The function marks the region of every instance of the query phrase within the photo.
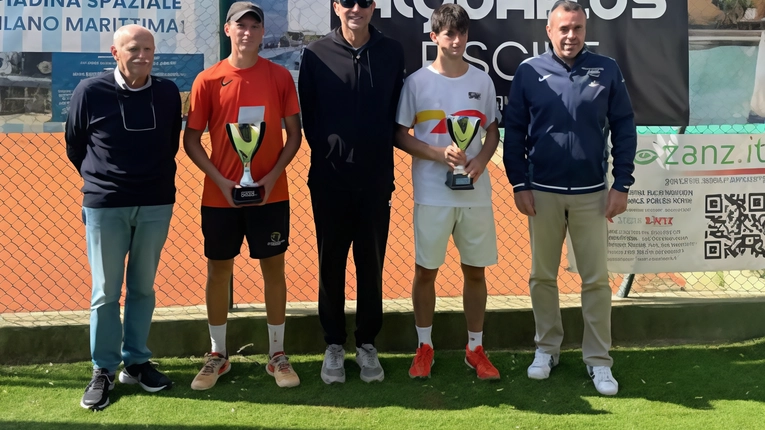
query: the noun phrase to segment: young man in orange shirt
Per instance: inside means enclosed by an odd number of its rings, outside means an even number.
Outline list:
[[[226,340],[229,280],[233,272],[233,258],[239,254],[243,239],[247,238],[251,258],[259,259],[263,275],[269,338],[269,360],[266,369],[280,387],[299,386],[299,379],[283,350],[286,297],[286,284],[284,272],[284,254],[288,246],[290,211],[287,179],[285,169],[298,151],[302,138],[298,115],[299,109],[295,86],[288,70],[258,55],[264,32],[264,15],[261,7],[246,1],[232,3],[223,29],[233,45],[231,55],[198,75],[192,87],[190,109],[184,137],[184,148],[191,159],[205,174],[201,213],[205,255],[208,259],[208,278],[206,288],[206,301],[212,350],[206,357],[204,366],[191,384],[192,389],[205,390],[213,387],[219,377],[230,370]],[[263,190],[263,204],[239,206],[234,203],[231,193],[242,176],[243,166],[227,135],[226,126],[233,123],[254,123],[263,120],[267,123],[264,139],[251,164],[252,177]],[[209,128],[212,150],[209,157],[201,143],[204,128]],[[286,143],[282,137],[282,119],[287,133]]]

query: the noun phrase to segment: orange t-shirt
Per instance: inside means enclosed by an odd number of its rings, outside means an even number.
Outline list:
[[[226,131],[226,123],[238,123],[240,109],[250,107],[264,107],[264,119],[266,123],[266,133],[260,148],[251,162],[251,175],[256,182],[274,167],[283,148],[282,119],[299,113],[299,105],[293,78],[288,70],[260,56],[255,66],[245,69],[236,69],[225,59],[200,73],[196,78],[192,87],[187,127],[198,130],[209,129],[212,149],[210,159],[223,176],[238,183],[243,176],[243,164],[233,148]],[[201,205],[213,207],[230,207],[218,186],[206,175]],[[282,172],[268,198],[267,203],[289,200],[286,172]]]

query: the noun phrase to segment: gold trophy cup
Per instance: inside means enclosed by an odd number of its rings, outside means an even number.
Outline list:
[[[233,202],[238,205],[260,203],[263,201],[264,189],[255,182],[251,175],[251,168],[252,159],[259,149],[265,135],[266,125],[264,121],[255,124],[243,123],[230,123],[226,124],[227,133],[235,151],[244,165],[244,171],[238,187],[235,187],[232,191]]]
[[[453,142],[464,152],[465,152],[477,134],[480,130],[481,119],[476,117],[462,116],[450,116],[446,118],[448,132]],[[473,179],[466,175],[465,166],[458,165],[451,171],[447,172],[446,185],[453,190],[474,190]]]

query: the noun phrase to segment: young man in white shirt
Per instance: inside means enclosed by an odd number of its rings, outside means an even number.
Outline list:
[[[501,375],[484,354],[482,337],[486,298],[485,267],[497,263],[496,234],[492,207],[490,177],[484,171],[497,147],[499,138],[494,85],[488,75],[464,61],[470,18],[461,5],[445,4],[435,10],[431,18],[431,38],[438,48],[437,58],[431,65],[414,73],[405,80],[397,112],[397,145],[413,156],[412,171],[415,204],[414,219],[416,262],[412,296],[419,343],[409,374],[413,378],[429,378],[434,355],[431,334],[436,295],[435,281],[439,268],[444,262],[448,240],[452,235],[461,257],[461,265],[464,278],[463,300],[468,332],[465,363],[476,370],[479,379],[498,379]],[[448,116],[480,118],[480,129],[464,152],[454,144],[447,130]],[[457,166],[462,166],[475,187],[470,190],[455,190],[443,184],[447,173]],[[481,144],[481,132],[485,132],[485,144]],[[409,134],[409,128],[414,128],[414,137]]]

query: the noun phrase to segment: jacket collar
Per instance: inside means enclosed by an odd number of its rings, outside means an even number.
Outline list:
[[[148,78],[146,84],[139,88],[132,88],[128,86],[118,67],[114,67],[114,76],[115,82],[120,89],[131,91],[140,91],[150,87],[152,83],[152,78],[150,75]]]
[[[565,69],[569,71],[573,69],[574,67],[570,67],[567,63],[555,54],[554,48],[551,42],[548,42],[548,53],[553,60],[562,65]],[[585,44],[578,54],[575,57],[574,66],[575,66],[585,58],[586,58],[590,51],[589,50],[586,44]]]
[[[359,48],[355,48],[348,43],[343,36],[341,27],[338,27],[333,30],[331,34],[332,39],[336,44],[340,45],[349,50],[354,51],[360,51],[369,48],[383,38],[383,34],[372,25],[370,23],[368,26],[370,34],[370,39],[363,46]]]

